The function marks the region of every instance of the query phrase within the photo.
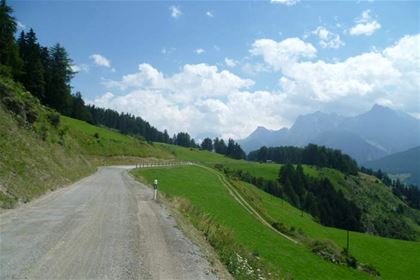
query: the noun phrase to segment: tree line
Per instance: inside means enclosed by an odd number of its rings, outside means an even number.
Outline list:
[[[292,163],[290,164],[303,164],[314,165],[320,167],[325,167],[337,169],[347,174],[357,175],[358,168],[356,161],[346,154],[344,154],[339,150],[324,147],[313,144],[309,144],[303,148],[290,146],[274,147],[262,147],[255,151],[249,152],[248,159],[252,161],[266,162],[268,160],[282,164]]]
[[[204,139],[201,144],[201,149],[211,151],[230,157],[234,159],[244,159],[246,158],[246,154],[242,149],[240,145],[232,139],[228,139],[228,143],[226,144],[224,140],[217,137],[214,140],[207,138]]]
[[[125,113],[120,113],[114,110],[97,107],[93,105],[86,105],[80,92],[72,93],[70,82],[76,73],[72,69],[72,61],[65,48],[58,43],[49,48],[41,45],[34,30],[30,28],[29,32],[21,31],[18,38],[14,38],[17,31],[17,22],[12,15],[13,11],[11,7],[7,5],[5,0],[0,1],[0,74],[9,77],[22,84],[31,94],[39,99],[42,104],[54,109],[62,114],[97,125],[101,125],[118,130],[122,133],[142,138],[148,141],[167,143],[186,147],[201,148],[187,132],[180,132],[170,137],[166,129],[162,132],[140,117]],[[245,158],[245,154],[237,143],[230,139],[227,146],[223,140],[215,138],[214,142],[215,152],[234,158]]]
[[[406,202],[409,206],[416,209],[420,209],[420,189],[414,185],[407,185],[402,183],[399,179],[393,180],[384,172],[380,169],[376,171],[362,166],[360,169],[361,172],[374,176],[387,186],[391,188],[394,194],[402,200]]]

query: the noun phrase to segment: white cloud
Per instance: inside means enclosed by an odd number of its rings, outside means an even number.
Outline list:
[[[278,42],[266,39],[256,40],[250,51],[265,61],[260,68],[272,71],[279,79],[279,88],[271,91],[252,91],[255,81],[246,79],[212,65],[203,64],[185,65],[175,74],[166,75],[149,64],[140,64],[138,72],[122,76],[121,80],[104,82],[109,88],[103,95],[90,102],[100,106],[107,107],[141,116],[160,129],[168,129],[170,133],[187,130],[191,135],[215,135],[238,138],[245,137],[259,125],[272,129],[277,129],[291,124],[298,115],[320,110],[345,114],[353,114],[368,110],[375,102],[416,115],[420,114],[418,99],[420,74],[420,54],[417,50],[420,46],[420,35],[403,37],[393,45],[381,51],[371,51],[331,63],[316,58],[316,50],[312,45],[295,38]],[[250,61],[251,68],[256,67],[259,61]]]
[[[92,55],[88,57],[93,60],[93,61],[96,65],[105,67],[110,68],[111,68],[111,64],[110,60],[103,56],[99,54],[92,54]]]
[[[368,52],[333,63],[329,63],[322,60],[313,61],[294,60],[285,67],[282,58],[277,58],[273,55],[267,57],[267,53],[275,54],[273,50],[257,51],[255,43],[251,52],[262,56],[265,62],[281,72],[280,85],[283,91],[293,103],[310,104],[314,109],[335,110],[340,110],[344,113],[352,113],[367,109],[374,103],[387,101],[388,106],[410,112],[416,112],[420,111],[418,99],[420,92],[419,88],[420,74],[420,54],[418,50],[420,46],[420,35],[405,36],[394,45],[385,49],[381,52],[377,51]],[[287,56],[287,54],[276,52],[279,57]],[[294,50],[289,50],[293,55]],[[282,43],[275,43],[274,46]]]
[[[171,17],[176,18],[180,17],[182,14],[182,12],[179,7],[175,6],[170,6],[170,8],[169,8],[171,12]]]
[[[171,54],[176,51],[176,48],[172,47],[168,48],[165,47],[161,49],[161,53],[164,55],[168,55]]]
[[[17,29],[21,30],[25,30],[26,29],[26,25],[19,21],[16,21],[17,27]]]
[[[72,65],[71,68],[73,72],[89,72],[90,68],[89,69],[89,65],[85,64],[74,64],[76,65]]]
[[[370,10],[365,10],[360,18],[356,20],[356,25],[352,27],[349,31],[350,35],[357,36],[361,35],[370,36],[377,30],[381,28],[381,24],[370,16]]]
[[[206,14],[207,17],[214,17],[213,13],[211,11],[207,11]]]
[[[199,49],[194,50],[195,53],[199,55],[205,53],[205,50],[201,48],[197,48]]]
[[[243,138],[259,125],[264,125],[271,128],[279,128],[290,123],[281,116],[289,107],[282,104],[284,97],[280,94],[263,91],[249,92],[249,88],[254,85],[253,80],[243,79],[226,70],[221,71],[217,67],[204,64],[184,65],[181,71],[171,76],[166,77],[158,70],[148,64],[140,64],[138,73],[130,74],[123,77],[121,81],[115,81],[107,85],[126,90],[121,96],[109,91],[90,102],[97,105],[135,114],[143,117],[161,129],[168,129],[170,133],[181,131],[187,131],[194,135],[220,135],[224,137]]]
[[[258,63],[252,64],[248,62],[242,65],[241,70],[246,74],[252,76],[256,76],[260,73],[266,72],[270,72],[271,69],[267,65],[262,63]]]
[[[310,43],[306,43],[298,38],[289,38],[279,42],[269,39],[260,39],[255,41],[252,46],[250,53],[256,56],[261,55],[266,63],[275,69],[279,70],[286,67],[291,64],[293,64],[303,58],[311,58],[315,56],[317,51]]]
[[[227,66],[232,68],[236,66],[237,65],[237,61],[236,61],[233,59],[225,58],[224,61],[226,65]]]
[[[147,89],[162,90],[168,93],[174,93],[179,94],[180,99],[188,99],[199,96],[205,97],[210,96],[222,96],[228,93],[244,88],[248,88],[254,85],[254,81],[247,79],[243,79],[226,70],[220,71],[216,66],[212,66],[205,64],[187,64],[183,66],[182,71],[169,77],[164,77],[164,75],[152,66],[144,63],[139,65],[139,72],[123,76],[121,81],[105,81],[104,84],[110,88],[116,87],[123,90],[130,89]]]
[[[279,4],[283,4],[288,6],[292,6],[298,3],[299,2],[301,1],[299,0],[271,0],[271,3]]]
[[[323,48],[332,48],[336,49],[340,47],[345,45],[338,34],[335,34],[324,27],[323,26],[319,26],[314,30],[311,33],[319,37],[319,45]]]
[[[285,125],[291,124],[281,115],[287,115],[287,111],[296,110],[283,103],[284,96],[278,94],[265,91],[250,92],[246,91],[238,91],[227,94],[224,100],[216,98],[200,98],[190,102],[181,104],[170,98],[161,92],[144,89],[142,90],[135,90],[123,95],[116,95],[108,92],[92,101],[96,105],[130,113],[141,116],[152,124],[161,129],[168,129],[170,134],[180,131],[187,131],[193,135],[217,135],[226,138],[232,137],[237,139],[246,137],[250,133],[259,125],[263,125],[270,128],[277,129]]]

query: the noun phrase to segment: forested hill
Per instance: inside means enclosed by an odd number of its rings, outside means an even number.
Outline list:
[[[318,146],[314,144],[309,144],[303,148],[291,146],[275,147],[262,147],[255,151],[249,152],[248,159],[252,161],[266,162],[268,160],[278,163],[284,164],[288,163],[295,164],[301,164],[314,165],[320,167],[327,167],[336,169],[348,174],[356,175],[358,171],[357,162],[347,155],[338,150],[327,148],[323,146]]]
[[[0,75],[20,83],[44,105],[56,110],[61,114],[97,125],[100,125],[115,129],[124,134],[135,136],[148,141],[166,143],[187,147],[196,148],[200,147],[192,137],[186,132],[180,132],[170,137],[166,129],[162,132],[140,117],[105,108],[100,108],[93,105],[86,105],[80,92],[72,93],[71,80],[77,73],[72,70],[72,60],[64,47],[58,43],[51,47],[42,46],[38,41],[37,35],[32,28],[27,32],[22,31],[16,38],[17,20],[12,16],[13,10],[2,0],[0,4],[0,23],[2,27],[0,31]],[[245,158],[245,154],[239,145],[230,138],[227,144],[221,139],[210,140],[215,147],[221,147],[215,151],[233,158]],[[208,148],[208,139],[204,149]]]

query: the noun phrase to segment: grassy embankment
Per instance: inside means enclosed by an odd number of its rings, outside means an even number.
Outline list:
[[[0,208],[13,208],[19,203],[25,203],[43,194],[48,191],[75,181],[93,172],[98,165],[118,163],[137,163],[140,157],[172,158],[166,150],[142,140],[120,134],[115,131],[109,129],[93,126],[84,122],[59,115],[50,109],[41,105],[38,100],[25,91],[23,87],[7,78],[1,77],[0,82]]]

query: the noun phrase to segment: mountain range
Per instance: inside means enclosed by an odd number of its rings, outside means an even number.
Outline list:
[[[407,150],[420,145],[420,120],[400,111],[396,111],[384,106],[374,105],[368,112],[352,117],[346,117],[331,113],[317,112],[299,116],[291,128],[283,128],[279,130],[269,130],[263,127],[259,127],[246,138],[238,141],[243,149],[247,152],[258,149],[263,146],[303,146],[312,143],[338,149],[350,155],[360,163],[381,158],[391,154]]]

